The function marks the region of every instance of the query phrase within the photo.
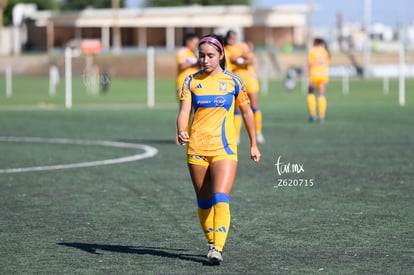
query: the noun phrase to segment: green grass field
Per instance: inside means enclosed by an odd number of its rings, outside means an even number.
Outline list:
[[[14,81],[12,98],[0,93],[0,274],[414,274],[414,157],[414,79],[407,80],[407,103],[405,107],[398,106],[397,80],[390,80],[390,94],[383,94],[381,80],[351,80],[349,96],[342,95],[340,81],[332,81],[328,88],[328,117],[324,124],[308,123],[305,99],[299,88],[286,94],[280,81],[271,82],[268,94],[261,96],[266,144],[261,146],[262,160],[257,165],[248,159],[248,139],[244,133],[239,150],[239,169],[231,199],[232,223],[221,266],[206,265],[206,244],[198,222],[195,199],[185,161],[185,149],[174,144],[176,106],[173,89],[174,80],[157,80],[156,108],[146,109],[145,80],[114,79],[107,95],[87,96],[80,78],[74,82],[73,110],[65,110],[62,85],[57,96],[50,98],[47,92],[47,80],[21,78]],[[142,149],[85,144],[88,141],[106,141],[133,144],[144,144],[159,150],[155,157],[129,162],[78,168],[36,171],[20,171],[25,168],[104,161],[144,153]],[[279,175],[275,165],[279,157],[282,162],[303,166],[304,171]],[[53,139],[78,140],[78,144],[52,143]],[[44,140],[19,140],[11,137],[40,137]],[[0,78],[0,88],[5,83]]]

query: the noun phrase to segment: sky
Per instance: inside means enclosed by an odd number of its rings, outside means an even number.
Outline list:
[[[340,11],[342,15],[344,23],[363,23],[364,19],[364,3],[366,0],[254,0],[255,5],[260,8],[267,8],[280,5],[305,4],[312,2],[314,6],[313,23],[315,27],[328,27],[336,25],[337,15]],[[371,2],[371,24],[381,23],[394,28],[401,24],[409,25],[414,23],[414,0],[367,0]],[[127,5],[134,6],[138,6],[145,0],[126,0]]]
[[[282,0],[255,0],[257,7],[268,7],[288,4],[306,4],[313,1],[314,9],[313,18],[314,26],[318,27],[335,26],[337,15],[340,11],[344,22],[363,23],[364,19],[364,4],[365,0]],[[406,25],[414,23],[414,0],[369,0],[371,4],[371,24],[380,23],[393,27],[396,27],[402,23]]]

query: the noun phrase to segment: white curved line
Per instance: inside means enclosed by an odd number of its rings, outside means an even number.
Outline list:
[[[136,144],[121,142],[95,140],[81,140],[75,139],[53,138],[31,137],[4,137],[0,136],[0,141],[11,142],[45,143],[62,144],[88,145],[103,146],[121,148],[127,148],[144,150],[144,153],[118,158],[95,161],[75,163],[57,165],[43,166],[30,167],[18,168],[0,169],[0,174],[5,173],[16,173],[36,171],[43,171],[89,167],[107,165],[136,161],[155,156],[158,152],[157,148],[142,144]]]

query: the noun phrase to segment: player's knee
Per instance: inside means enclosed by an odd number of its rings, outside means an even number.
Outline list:
[[[251,106],[251,108],[253,112],[254,113],[255,113],[260,110],[259,106]]]

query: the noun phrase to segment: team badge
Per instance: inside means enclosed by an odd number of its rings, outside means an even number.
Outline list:
[[[219,91],[224,92],[228,91],[227,90],[227,85],[228,83],[224,81],[221,81],[219,84]]]

